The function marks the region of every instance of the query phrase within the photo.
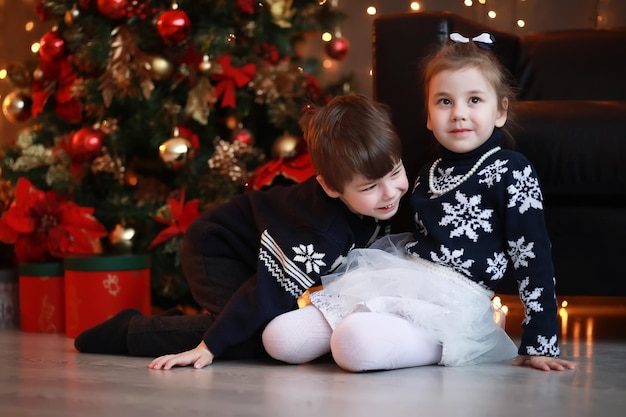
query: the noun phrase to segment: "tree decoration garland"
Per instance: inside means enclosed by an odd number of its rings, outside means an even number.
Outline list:
[[[111,33],[112,41],[109,56],[104,73],[99,78],[101,91],[105,107],[109,107],[116,96],[125,96],[136,97],[141,94],[145,100],[149,100],[154,89],[154,85],[148,56],[136,47],[136,36],[127,26],[116,26]],[[139,80],[140,91],[132,81],[133,75]]]

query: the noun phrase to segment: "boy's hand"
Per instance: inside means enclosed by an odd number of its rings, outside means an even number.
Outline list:
[[[545,371],[556,370],[560,371],[568,369],[576,369],[576,363],[566,360],[554,357],[542,356],[535,356],[519,355],[512,363],[513,365],[518,366],[524,365],[528,362],[530,367]]]
[[[164,355],[153,360],[148,367],[155,370],[169,370],[173,367],[178,366],[184,366],[193,365],[194,368],[199,369],[211,364],[214,358],[214,356],[209,350],[205,343],[201,342],[196,348],[177,354]]]

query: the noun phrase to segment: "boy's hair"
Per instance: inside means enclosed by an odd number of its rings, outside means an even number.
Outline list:
[[[300,125],[311,156],[312,162],[318,174],[323,177],[326,184],[335,191],[342,193],[345,186],[358,174],[372,180],[386,176],[402,160],[402,144],[392,124],[387,107],[362,95],[353,94],[335,97],[323,107],[309,106],[300,119]]]
[[[454,71],[469,67],[478,69],[493,87],[497,96],[499,110],[507,110],[507,124],[512,124],[514,117],[512,110],[516,97],[510,72],[504,67],[491,51],[480,47],[475,42],[459,43],[450,41],[432,55],[425,62],[423,73],[425,108],[428,109],[429,84],[433,77],[443,71],[450,70]],[[504,126],[502,128],[508,140],[512,142],[512,137]],[[503,109],[503,101],[506,97],[508,104],[507,109]]]

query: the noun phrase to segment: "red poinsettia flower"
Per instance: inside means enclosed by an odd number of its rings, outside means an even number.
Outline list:
[[[93,208],[87,207],[82,207],[71,201],[63,200],[54,190],[46,192],[40,190],[33,186],[31,182],[25,178],[20,178],[17,183],[15,191],[15,198],[9,209],[0,218],[0,241],[14,244],[16,259],[21,262],[33,262],[50,261],[70,255],[89,255],[100,252],[99,239],[107,234],[105,228],[93,215]]]
[[[184,203],[185,195],[184,190],[179,201],[173,198],[168,200],[168,205],[166,208],[165,213],[161,213],[152,217],[158,222],[169,226],[160,232],[150,244],[149,248],[151,249],[160,244],[180,234],[184,234],[188,227],[200,214],[198,208],[199,203],[197,199]]]

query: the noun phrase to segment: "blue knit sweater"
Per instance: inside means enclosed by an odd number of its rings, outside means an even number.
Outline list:
[[[187,230],[187,241],[195,242],[196,249],[208,257],[222,257],[239,260],[250,265],[256,271],[234,295],[205,334],[203,340],[214,355],[219,356],[229,348],[253,336],[275,317],[297,307],[297,300],[309,287],[321,285],[321,276],[330,272],[338,266],[352,248],[368,246],[379,234],[383,228],[375,218],[361,216],[351,212],[341,200],[328,197],[314,177],[301,183],[289,186],[275,186],[266,191],[253,191],[237,196],[231,201],[203,213]]]
[[[415,217],[415,241],[406,246],[410,253],[452,268],[490,290],[496,290],[508,267],[512,266],[519,289],[519,294],[525,308],[525,318],[522,324],[523,331],[519,354],[530,355],[559,356],[558,329],[554,271],[551,256],[551,246],[545,225],[542,195],[537,175],[530,162],[520,153],[509,150],[500,150],[490,156],[462,184],[439,196],[434,196],[429,187],[429,173],[433,164],[429,164],[420,171],[410,201]],[[497,129],[490,139],[476,150],[460,155],[442,148],[441,159],[433,173],[434,188],[440,191],[459,181],[486,152],[501,144],[502,133]]]

